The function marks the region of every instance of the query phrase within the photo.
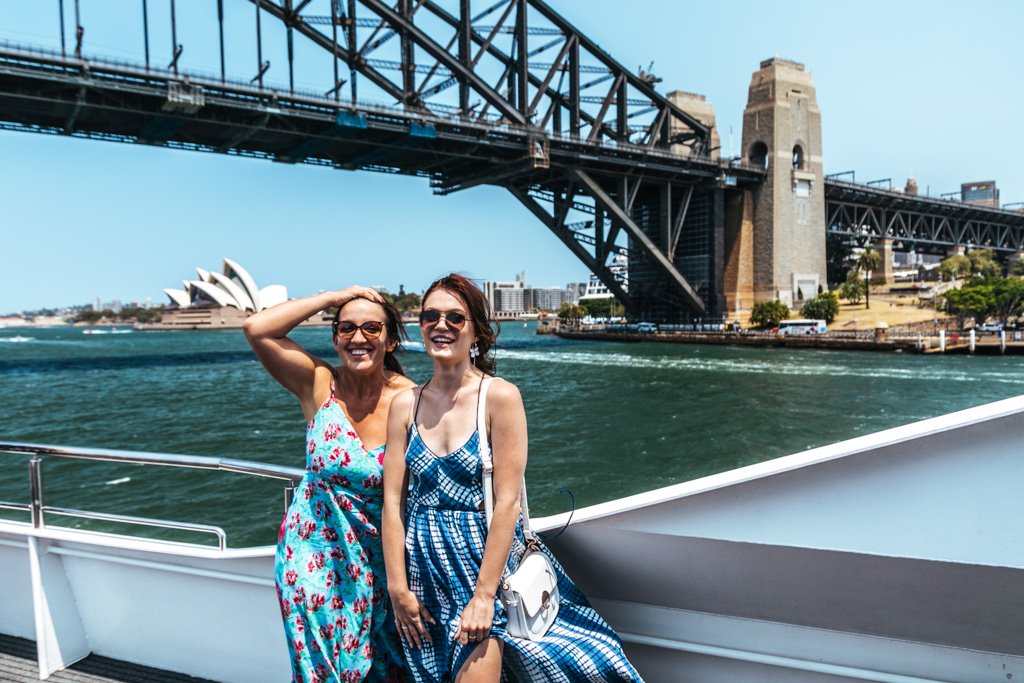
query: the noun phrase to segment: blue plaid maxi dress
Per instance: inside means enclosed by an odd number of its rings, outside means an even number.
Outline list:
[[[418,432],[414,415],[405,461],[415,480],[408,500],[406,544],[410,587],[438,623],[425,624],[433,641],[416,650],[404,643],[406,657],[417,683],[451,682],[479,642],[463,645],[456,640],[461,612],[472,597],[483,556],[486,533],[485,513],[480,510],[483,497],[479,434],[475,432],[464,446],[445,456],[437,456],[426,446]],[[617,635],[590,605],[548,550],[542,546],[556,569],[561,600],[557,621],[541,642],[514,638],[506,632],[507,616],[500,600],[495,599],[495,616],[490,635],[504,642],[502,681],[581,683],[643,680],[627,660]],[[507,566],[513,571],[525,548],[520,519]]]
[[[292,683],[359,683],[363,681],[401,683],[409,678],[387,596],[380,530],[383,500],[382,479],[383,446],[367,452],[336,397],[332,386],[331,394],[307,426],[307,467],[282,524],[274,572],[293,672]]]

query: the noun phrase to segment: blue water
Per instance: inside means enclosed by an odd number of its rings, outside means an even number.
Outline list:
[[[581,506],[703,476],[952,411],[1024,393],[1022,357],[940,356],[633,343],[583,342],[534,335],[534,324],[506,323],[499,340],[498,373],[521,387],[531,430],[528,475],[532,511],[540,516],[569,508],[561,487],[573,490]],[[75,328],[0,330],[0,440],[244,458],[298,467],[304,466],[304,421],[295,399],[270,379],[255,360],[240,331],[164,332],[88,335]],[[49,460],[44,467],[46,504],[217,524],[227,529],[231,546],[273,542],[282,511],[282,484],[227,474]],[[25,457],[0,454],[0,500],[28,502],[28,475]],[[326,327],[296,330],[293,339],[328,360],[332,352]],[[410,375],[420,382],[429,375],[430,363],[417,342],[401,357]]]

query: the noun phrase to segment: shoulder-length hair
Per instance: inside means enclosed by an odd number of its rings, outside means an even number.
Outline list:
[[[408,335],[402,322],[401,314],[393,304],[387,301],[382,302],[371,300],[364,296],[354,297],[338,308],[333,317],[332,324],[332,341],[337,342],[337,325],[340,320],[341,310],[351,301],[357,299],[364,299],[383,308],[385,327],[387,334],[387,339],[394,340],[396,344],[394,349],[385,353],[384,366],[386,370],[400,374],[405,375],[404,371],[396,355],[402,348],[403,340],[408,340]]]
[[[493,351],[500,328],[498,322],[491,317],[489,304],[482,291],[467,277],[459,273],[453,273],[435,280],[423,294],[423,303],[433,291],[441,289],[448,291],[462,300],[466,307],[476,335],[479,353],[475,359],[471,358],[471,363],[483,372],[493,376],[497,367]]]

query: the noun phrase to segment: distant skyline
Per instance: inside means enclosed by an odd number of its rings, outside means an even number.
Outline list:
[[[504,190],[484,186],[445,197],[433,197],[426,180],[104,142],[0,131],[0,272],[0,313],[118,299],[163,302],[162,290],[192,276],[195,267],[217,268],[225,256],[243,263],[260,283],[284,283],[293,297],[357,283],[420,291],[435,277],[455,269],[478,279],[509,280],[524,270],[531,285],[546,287],[587,280],[589,273],[557,239]],[[858,182],[890,177],[899,188],[913,174],[922,192],[954,192],[967,181],[996,180],[1004,203],[1024,201],[1024,174],[1019,119],[1024,91],[1024,48],[1018,32],[1024,24],[1024,3],[1011,0],[964,3],[950,0],[864,1],[854,5],[803,1],[767,4],[748,0],[714,3],[644,0],[623,3],[550,0],[551,5],[621,63],[633,69],[653,62],[660,93],[682,90],[704,94],[716,111],[723,156],[739,152],[743,111],[750,77],[763,59],[778,56],[804,63],[814,78],[822,116],[825,173],[855,170]],[[42,40],[22,19],[37,3],[0,4],[0,39],[28,43]],[[82,0],[84,23],[98,24],[114,15],[111,4]],[[103,48],[95,30],[88,38]]]

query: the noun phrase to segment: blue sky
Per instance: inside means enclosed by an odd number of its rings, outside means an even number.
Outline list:
[[[284,283],[294,297],[355,283],[420,290],[439,274],[456,269],[482,279],[508,279],[525,270],[530,284],[548,286],[586,279],[588,273],[561,243],[502,189],[483,187],[445,197],[434,196],[424,180],[118,144],[0,131],[0,313],[110,299],[163,301],[162,289],[194,276],[194,266],[218,270],[225,255],[245,265],[260,284]],[[1024,150],[1019,125],[1024,96],[1023,2],[1015,1],[762,2],[737,0],[709,3],[651,0],[549,0],[551,5],[622,63],[632,68],[654,62],[661,92],[679,89],[705,94],[715,107],[724,153],[728,153],[731,126],[737,150],[750,75],[764,58],[778,56],[803,62],[814,76],[822,118],[826,173],[855,170],[860,181],[891,177],[899,186],[913,173],[922,191],[953,192],[966,180],[997,180],[1004,203],[1024,200]],[[0,5],[0,39],[41,43],[52,22],[36,13],[56,0]],[[113,44],[104,31],[121,30],[109,0],[81,0],[89,44],[100,50]],[[241,17],[240,36],[250,30],[251,5],[243,0],[226,0],[230,17]],[[213,0],[178,0],[179,12],[207,11]],[[164,1],[149,0],[154,13],[167,11]],[[191,58],[203,50],[183,38]],[[119,4],[136,12],[138,1]]]

